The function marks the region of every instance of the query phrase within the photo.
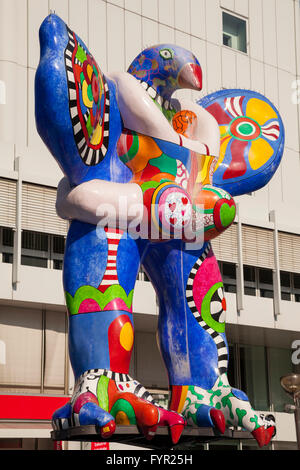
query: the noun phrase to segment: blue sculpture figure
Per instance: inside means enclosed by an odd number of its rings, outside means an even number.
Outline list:
[[[226,303],[221,275],[209,241],[232,225],[236,213],[233,196],[261,188],[270,180],[281,160],[284,143],[284,130],[278,111],[264,96],[247,90],[222,90],[197,102],[171,99],[178,88],[202,89],[201,65],[193,54],[180,47],[166,44],[151,47],[141,52],[126,71],[104,75],[81,39],[56,15],[49,15],[40,28],[41,57],[35,82],[36,120],[38,132],[66,176],[58,187],[57,213],[72,221],[68,234],[64,262],[63,279],[69,318],[69,353],[75,377],[75,389],[69,404],[55,412],[52,423],[55,430],[94,424],[103,438],[108,438],[115,431],[115,424],[136,424],[148,440],[153,437],[158,426],[168,426],[174,443],[178,441],[185,425],[212,427],[223,433],[226,426],[240,426],[250,431],[261,446],[268,444],[275,428],[265,427],[263,419],[253,410],[245,393],[230,386],[227,379],[228,347],[225,332]],[[167,369],[170,387],[169,411],[160,407],[142,385],[128,375],[134,339],[132,305],[135,281],[141,265],[155,288],[159,302],[159,346]]]

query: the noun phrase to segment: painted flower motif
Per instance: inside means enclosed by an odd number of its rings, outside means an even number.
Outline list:
[[[85,52],[83,48],[79,45],[76,53],[76,57],[74,67],[74,73],[77,81],[80,85],[81,95],[81,102],[82,114],[85,115],[85,123],[89,138],[89,140],[92,145],[96,145],[100,142],[102,133],[101,128],[101,100],[104,89],[102,79],[95,61],[91,55]]]
[[[248,100],[247,96],[226,97],[222,102],[216,102],[207,108],[210,113],[214,115],[218,122],[220,127],[221,140],[220,145],[220,157],[215,172],[224,163],[224,169],[223,180],[227,180],[232,178],[244,176],[250,170],[254,171],[263,167],[266,163],[272,159],[277,147],[277,142],[281,134],[281,129],[277,114],[268,102],[257,97],[252,97]]]

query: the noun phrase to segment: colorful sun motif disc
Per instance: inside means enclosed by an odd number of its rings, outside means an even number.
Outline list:
[[[227,89],[218,91],[203,98],[198,103],[214,116],[220,127],[220,155],[213,176],[213,185],[223,188],[233,196],[247,193],[259,189],[267,184],[277,169],[282,157],[284,148],[284,127],[278,111],[270,101],[261,94],[247,90],[231,90]]]

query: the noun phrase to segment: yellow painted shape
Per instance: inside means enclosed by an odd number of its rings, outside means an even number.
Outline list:
[[[186,398],[188,391],[189,386],[182,386],[182,391],[180,400],[177,412],[180,413],[181,413],[182,409],[183,409]]]
[[[109,432],[110,430],[111,429],[107,426],[103,428],[102,431],[105,432]]]
[[[275,112],[271,107],[269,104],[262,100],[255,98],[253,98],[248,101],[246,112],[246,116],[251,118],[258,122],[260,125],[264,125],[268,120],[274,118],[278,118],[277,114]]]
[[[132,326],[130,322],[126,322],[122,328],[120,334],[120,343],[123,348],[127,351],[131,351],[133,344],[134,339],[134,335]]]
[[[253,170],[257,170],[258,169],[266,163],[273,154],[273,150],[269,143],[264,140],[261,138],[257,140],[252,142],[249,153],[249,162]]]
[[[90,142],[93,145],[98,145],[100,143],[102,135],[102,128],[99,123],[98,123],[93,133],[92,138]]]
[[[87,92],[88,86],[86,81],[84,81],[82,85],[82,95],[83,101],[85,106],[92,109],[93,103],[89,98]]]
[[[116,423],[116,424],[121,425],[130,425],[130,422],[125,412],[123,411],[119,411],[116,415],[115,419]]]

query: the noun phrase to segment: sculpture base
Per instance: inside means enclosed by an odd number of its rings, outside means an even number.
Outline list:
[[[210,442],[214,440],[227,439],[253,439],[252,435],[248,432],[244,431],[226,429],[224,434],[218,433],[211,428],[198,428],[186,427],[182,434],[178,444],[174,445],[171,440],[168,429],[163,427],[157,429],[155,437],[150,441],[140,434],[136,426],[132,425],[128,426],[117,425],[115,433],[106,441],[111,442],[115,442],[152,449],[174,449],[178,448],[183,449],[191,449],[197,444]],[[105,441],[98,432],[93,424],[88,426],[80,426],[63,430],[51,432],[51,438],[55,441],[71,441],[94,442],[101,442]]]

